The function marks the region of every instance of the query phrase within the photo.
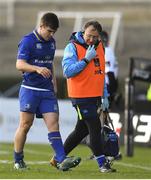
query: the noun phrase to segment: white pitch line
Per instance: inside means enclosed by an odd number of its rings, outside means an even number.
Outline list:
[[[151,167],[146,167],[144,166],[131,164],[119,162],[115,162],[116,164],[127,167],[131,167],[139,169],[148,170],[146,171],[151,171]]]
[[[1,150],[0,153],[2,155],[6,154],[4,155],[9,154],[11,154],[7,151],[5,151]]]
[[[151,171],[151,168],[150,167],[146,167],[144,166],[131,164],[119,162],[115,162],[115,164],[116,164],[127,167],[131,167],[139,169],[148,170],[146,171]],[[40,165],[45,164],[49,164],[49,161],[27,161],[27,164],[32,164],[30,165],[39,164]],[[0,160],[0,163],[3,164],[13,164],[13,161],[4,160]]]
[[[54,155],[50,152],[40,152],[27,149],[24,150],[25,152],[26,153],[38,155],[41,154],[39,155],[52,156]],[[6,154],[10,154],[13,152],[6,151],[2,151],[1,149],[0,154],[1,155]]]
[[[25,154],[27,152],[28,153],[38,155],[44,155],[51,156],[54,155],[50,152],[40,152],[32,150],[26,149],[25,150]]]
[[[27,161],[27,164],[32,164],[30,165],[37,164],[49,164],[49,161]],[[0,160],[0,163],[3,164],[13,164],[14,162],[13,161],[5,160]]]

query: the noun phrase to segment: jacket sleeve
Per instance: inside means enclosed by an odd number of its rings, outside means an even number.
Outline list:
[[[104,81],[104,93],[103,97],[109,97],[110,95],[107,89],[107,85],[105,79]]]
[[[115,75],[117,70],[118,72],[117,66],[117,62],[114,52],[111,47],[106,47],[105,50],[105,55],[106,67],[106,71],[105,69],[106,73],[111,72],[113,72]]]
[[[87,63],[84,61],[83,60],[79,61],[78,58],[76,48],[74,44],[73,43],[69,43],[66,47],[64,51],[64,54],[62,62],[63,73],[66,78],[70,78],[76,76],[78,74],[86,67]]]

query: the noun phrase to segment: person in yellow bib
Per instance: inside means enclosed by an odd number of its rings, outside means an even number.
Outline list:
[[[147,89],[147,93],[146,97],[148,101],[151,101],[151,85],[150,83],[148,90]]]
[[[98,164],[100,172],[112,172],[116,169],[112,169],[110,165],[106,159],[103,153],[103,143],[101,137],[101,125],[98,113],[97,114],[98,107],[102,105],[102,108],[104,111],[109,108],[108,96],[107,87],[105,83],[105,65],[104,48],[102,43],[100,40],[100,32],[102,31],[102,27],[99,22],[94,20],[86,23],[83,31],[78,32],[71,34],[70,40],[65,49],[63,58],[62,63],[63,71],[64,75],[67,79],[67,84],[68,94],[71,99],[72,104],[75,108],[77,112],[78,119],[75,128],[67,138],[64,144],[65,153],[69,154],[81,141],[84,138],[89,134],[90,136],[90,146]]]

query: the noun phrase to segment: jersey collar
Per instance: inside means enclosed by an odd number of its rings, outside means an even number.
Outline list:
[[[42,37],[42,36],[39,35],[41,34],[38,34],[37,30],[34,30],[33,32],[37,39],[42,42],[45,41]]]

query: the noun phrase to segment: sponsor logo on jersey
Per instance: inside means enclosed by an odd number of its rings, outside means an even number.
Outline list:
[[[53,62],[52,58],[51,60],[45,60],[35,59],[34,62],[36,63],[45,64],[49,63],[47,64],[52,64],[52,60]]]
[[[37,49],[42,49],[42,44],[41,43],[37,43],[36,46]]]

